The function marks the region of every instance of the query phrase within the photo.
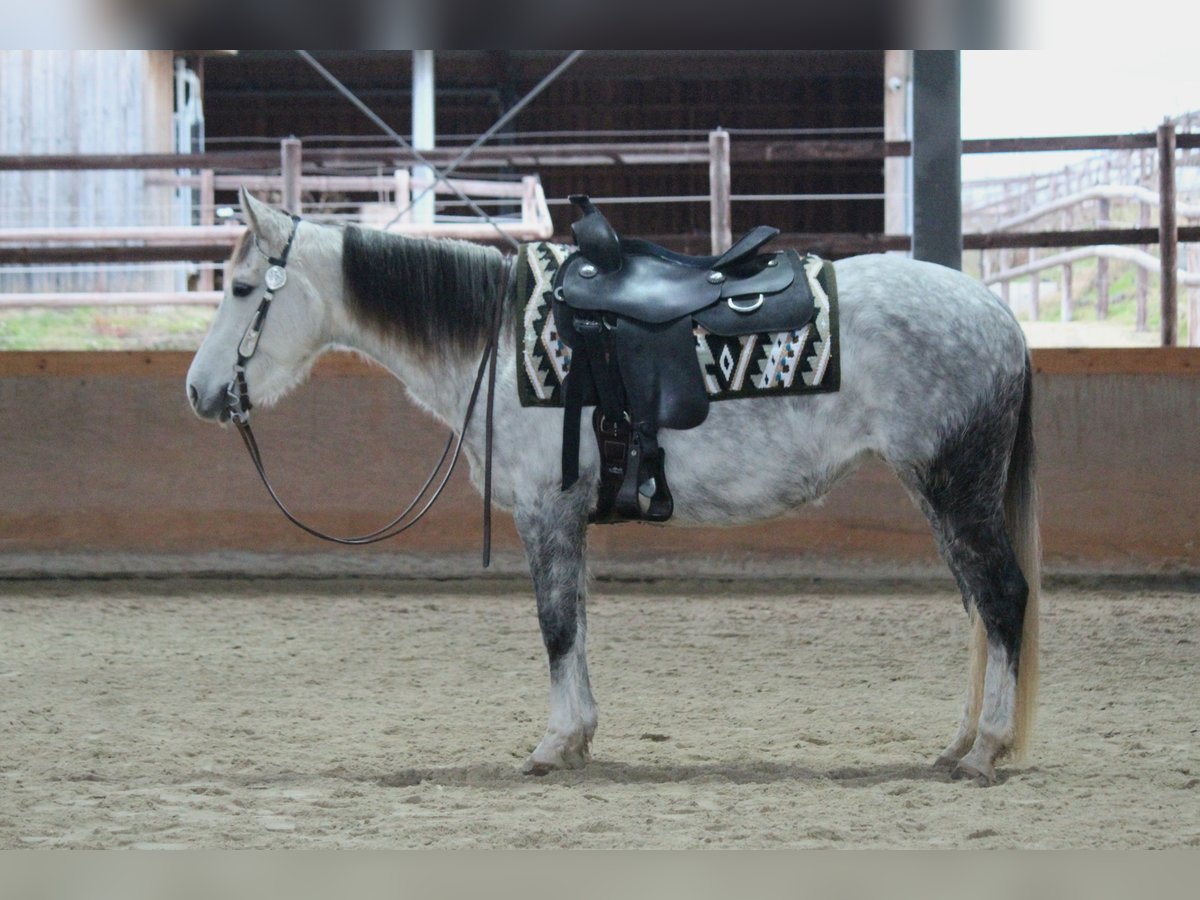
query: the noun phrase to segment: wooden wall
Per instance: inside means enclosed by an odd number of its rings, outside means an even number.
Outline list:
[[[425,571],[438,562],[443,573],[477,576],[481,501],[460,474],[429,519],[398,541],[364,550],[332,549],[295,529],[271,506],[234,432],[195,419],[184,397],[184,377],[191,355],[183,353],[0,354],[0,409],[6,410],[0,450],[0,572],[11,571],[14,559],[30,571],[49,571],[64,555],[100,554],[85,565],[101,566],[112,554],[139,555],[152,570],[164,555],[202,556],[236,568],[236,553],[279,554],[295,572],[322,557],[331,571]],[[1200,349],[1035,351],[1035,404],[1046,561],[1052,571],[1200,574]],[[312,382],[255,422],[275,482],[292,507],[321,526],[344,533],[385,522],[416,490],[445,439],[445,433],[407,400],[399,383],[344,354],[324,360]],[[597,572],[811,576],[814,572],[909,571],[915,567],[942,573],[927,526],[891,473],[870,465],[835,490],[824,505],[800,510],[794,519],[732,529],[682,529],[629,525],[592,529],[591,544]],[[498,514],[496,539],[501,571],[524,571],[519,546],[508,515]]]
[[[173,55],[170,51],[114,50],[1,50],[0,55],[0,154],[154,152],[172,152]],[[145,187],[145,173],[124,171],[61,172],[0,172],[0,227],[170,224],[172,212],[170,190]],[[107,276],[89,273],[17,274],[0,270],[0,290],[17,292],[171,289],[172,275],[123,274],[115,268]]]

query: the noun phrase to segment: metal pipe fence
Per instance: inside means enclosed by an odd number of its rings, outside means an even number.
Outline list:
[[[45,265],[166,262],[217,263],[225,259],[243,230],[234,224],[217,225],[216,194],[242,185],[286,199],[291,209],[327,221],[362,220],[365,210],[404,209],[401,200],[424,188],[408,172],[418,161],[410,152],[384,143],[311,147],[291,137],[271,148],[215,150],[198,154],[0,155],[0,171],[75,171],[114,169],[146,171],[147,183],[179,188],[193,193],[196,225],[138,228],[0,229],[0,265],[32,267]],[[813,193],[733,194],[729,171],[738,164],[883,160],[911,155],[911,142],[882,140],[880,129],[809,129],[786,131],[716,131],[697,141],[705,132],[654,133],[653,140],[628,140],[635,132],[602,132],[603,140],[582,140],[574,133],[523,135],[526,142],[480,147],[462,166],[474,169],[656,165],[709,166],[709,195],[596,198],[607,204],[709,202],[714,253],[727,241],[733,202],[877,202],[885,197],[878,193]],[[963,141],[963,154],[1062,151],[1136,151],[1155,156],[1159,190],[1139,201],[1159,207],[1157,226],[1025,231],[1008,230],[1038,220],[1035,215],[995,222],[989,229],[964,234],[965,250],[1146,246],[1158,245],[1162,261],[1160,296],[1164,346],[1177,341],[1178,284],[1193,285],[1193,273],[1177,268],[1179,242],[1200,242],[1200,227],[1177,223],[1177,213],[1191,216],[1193,204],[1175,204],[1175,174],[1181,152],[1189,164],[1200,160],[1200,133],[1180,132],[1167,122],[1156,133],[972,140]],[[482,171],[456,183],[479,202],[497,209],[501,228],[521,240],[550,237],[548,208],[566,201],[544,198],[538,178],[485,177]],[[782,235],[783,242],[834,256],[910,249],[910,235],[822,233]],[[491,241],[496,230],[452,213],[465,202],[448,199],[440,185],[439,221],[419,227],[401,219],[393,227],[410,234]],[[40,300],[27,292],[0,295],[0,306],[65,305],[81,302],[137,302],[128,295],[87,291]],[[194,291],[154,295],[159,303],[214,303],[213,266],[199,268]],[[457,146],[422,152],[433,164],[445,164],[459,155]],[[1015,279],[1049,267],[1030,261],[1008,273]],[[985,272],[985,281],[1007,284],[997,272]],[[315,136],[325,144],[335,136]]]

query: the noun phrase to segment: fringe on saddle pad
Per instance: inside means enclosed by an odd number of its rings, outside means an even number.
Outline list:
[[[694,330],[697,359],[711,401],[838,390],[840,380],[836,281],[831,264],[810,254],[804,258],[804,267],[815,302],[816,318],[800,330],[724,338],[695,325]],[[570,366],[571,348],[563,343],[554,322],[552,287],[559,268],[575,250],[572,246],[543,242],[521,244],[518,256],[516,302],[519,306],[520,330],[517,345],[520,399],[523,406],[563,407],[563,381]]]

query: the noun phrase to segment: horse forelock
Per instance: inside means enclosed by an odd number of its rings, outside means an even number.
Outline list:
[[[349,226],[344,231],[342,263],[346,306],[363,326],[432,353],[447,345],[457,349],[471,349],[483,342],[502,275],[502,256],[497,250],[459,241],[417,239]]]

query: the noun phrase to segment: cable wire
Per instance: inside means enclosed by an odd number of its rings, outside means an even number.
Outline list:
[[[581,50],[574,50],[519,101],[508,110],[487,130],[470,145],[442,172],[437,174],[441,180],[453,172],[477,149],[503,127],[585,52]],[[431,184],[413,198],[408,206],[398,212],[385,228],[393,224],[413,208],[425,196],[434,188]]]
[[[574,50],[518,102],[501,116],[496,123],[481,135],[443,170],[433,165],[402,136],[371,109],[306,50],[296,50],[297,54],[308,63],[339,92],[374,123],[433,173],[435,181],[413,198],[407,207],[401,210],[384,226],[385,230],[395,223],[408,212],[440,182],[444,184],[479,216],[489,224],[516,250],[520,244],[499,226],[496,221],[454,184],[448,178],[471,154],[503,127],[586,51]]]
[[[295,52],[307,62],[340,93],[382,130],[398,143],[401,147],[414,155],[416,159],[432,171],[436,181],[441,181],[475,212],[496,230],[499,235],[515,249],[519,249],[519,243],[501,228],[499,224],[452,183],[401,135],[372,110],[309,53],[303,49]],[[396,216],[385,228],[394,223],[400,216]]]

